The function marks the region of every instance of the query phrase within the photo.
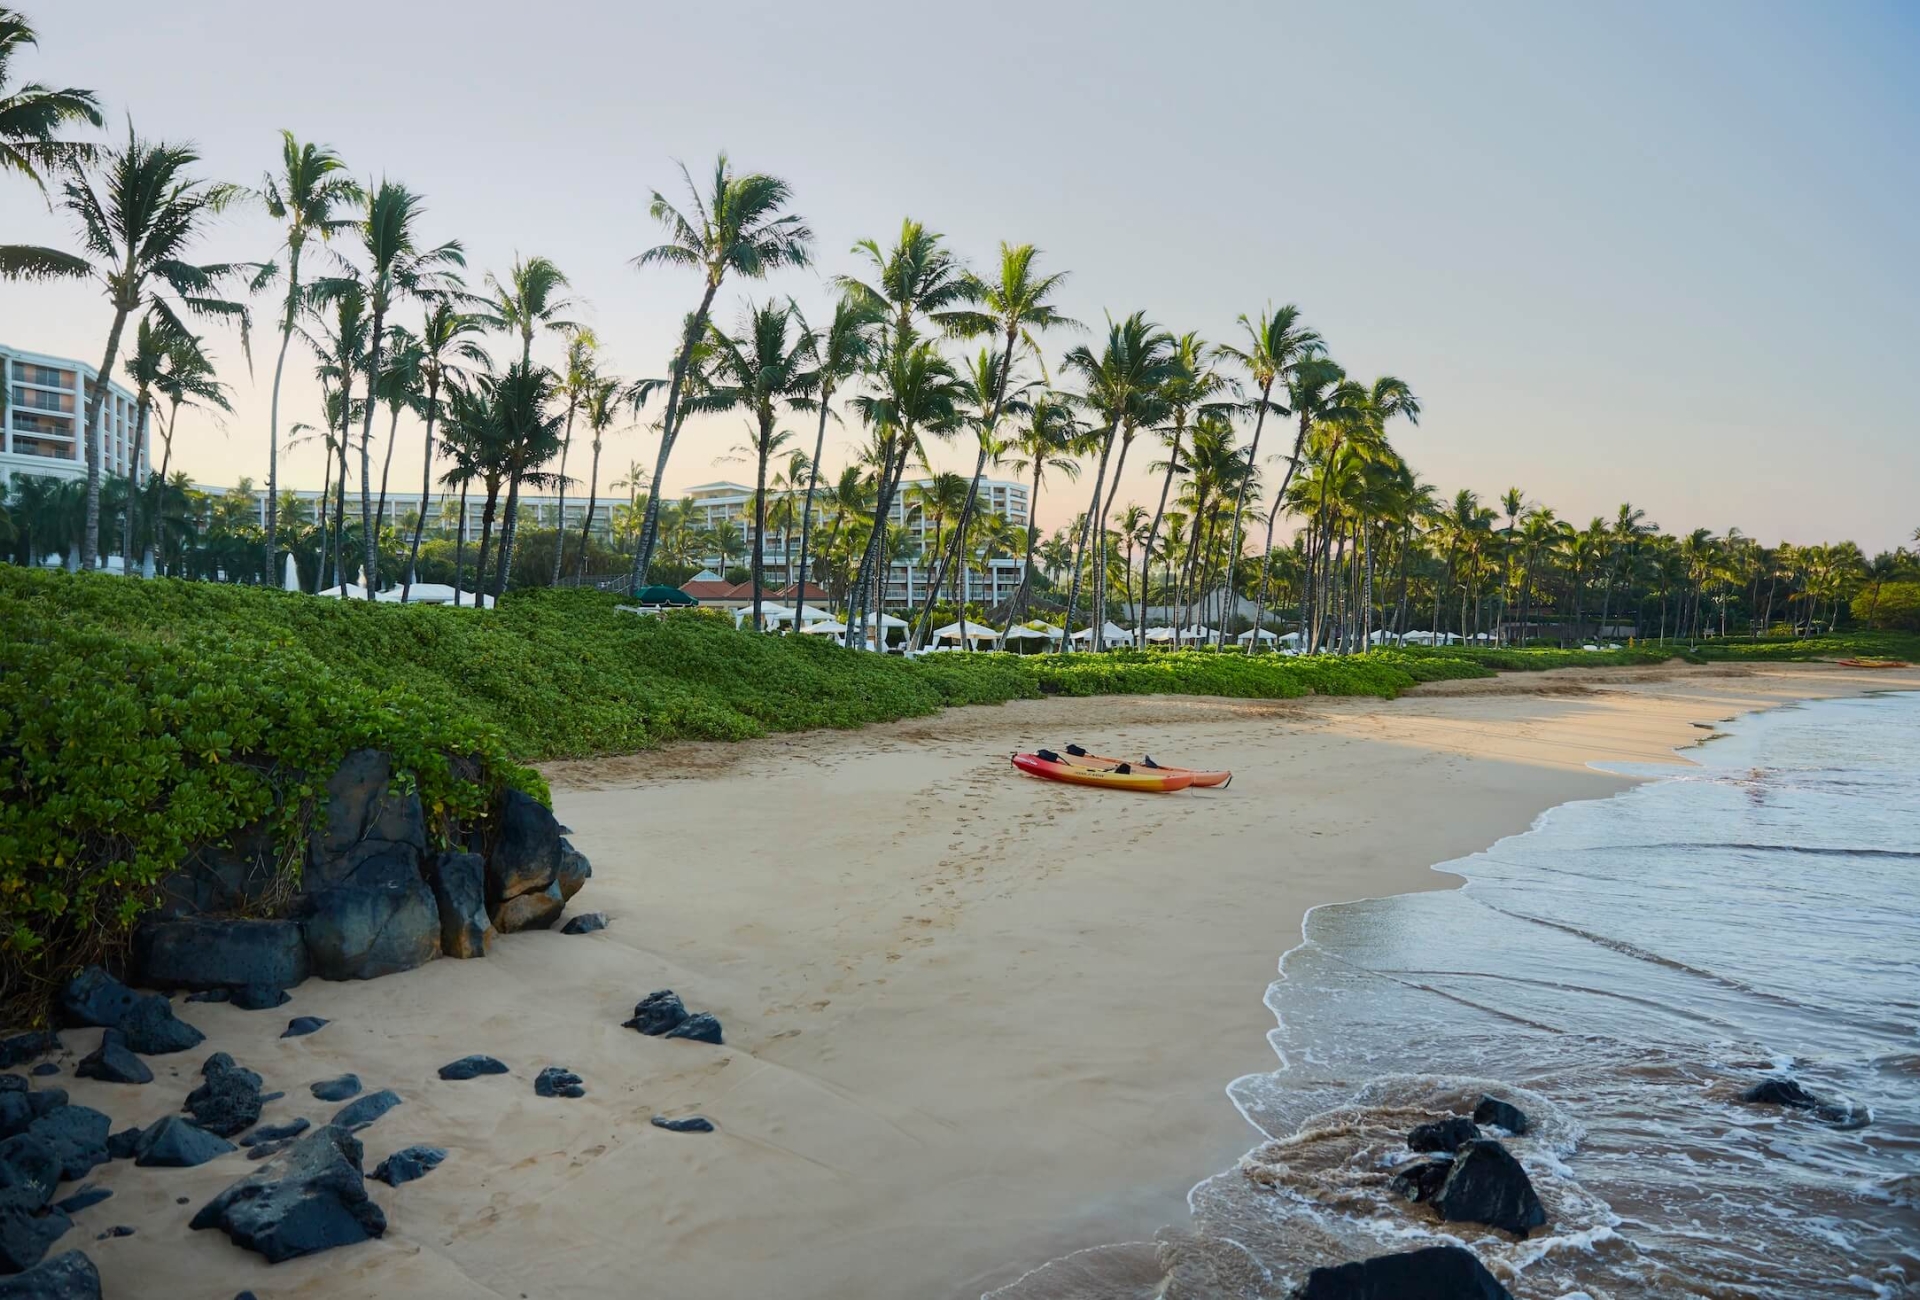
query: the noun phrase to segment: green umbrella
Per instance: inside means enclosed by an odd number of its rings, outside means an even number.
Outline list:
[[[699,603],[694,597],[674,587],[658,584],[642,587],[634,593],[633,599],[642,604],[657,605],[692,606]]]

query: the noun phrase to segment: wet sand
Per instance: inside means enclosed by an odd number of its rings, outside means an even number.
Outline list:
[[[1678,762],[1671,750],[1710,734],[1694,725],[1797,699],[1920,685],[1920,675],[1822,666],[1662,668],[1522,674],[1429,686],[1397,702],[1320,699],[1275,703],[1165,697],[1033,701],[875,727],[548,766],[557,812],[596,873],[571,910],[605,911],[611,927],[586,937],[537,932],[502,938],[485,961],[447,961],[363,985],[308,982],[278,1011],[181,1007],[210,1037],[201,1049],[161,1059],[144,1088],[49,1078],[126,1126],[177,1108],[208,1052],[226,1049],[288,1096],[267,1106],[265,1122],[333,1113],[306,1085],[346,1070],[407,1100],[363,1134],[368,1164],[417,1141],[449,1148],[440,1169],[397,1190],[368,1184],[391,1220],[384,1240],[272,1267],[215,1234],[184,1230],[194,1208],[252,1167],[237,1153],[191,1171],[102,1166],[93,1180],[116,1191],[54,1249],[87,1248],[113,1296],[223,1298],[248,1287],[265,1297],[970,1297],[1079,1246],[1143,1237],[1184,1216],[1184,1191],[1253,1144],[1223,1086],[1272,1063],[1263,993],[1313,905],[1450,884],[1428,865],[1485,847],[1563,800],[1608,795],[1626,781],[1587,764]],[[1235,769],[1231,788],[1166,796],[1117,795],[1020,778],[1004,761],[1011,750],[1071,742]],[[726,1046],[646,1039],[619,1026],[639,996],[663,986],[723,1020]],[[499,1056],[512,1075],[445,1084],[436,1067],[473,1051]],[[537,1099],[532,1076],[554,1063],[583,1075],[585,1099]],[[685,1136],[651,1127],[651,1115],[708,1115],[720,1132]],[[335,1022],[306,1039],[275,1037],[294,1013]],[[66,1064],[94,1047],[99,1031],[69,1031]],[[113,1223],[136,1227],[132,1237],[92,1240]]]

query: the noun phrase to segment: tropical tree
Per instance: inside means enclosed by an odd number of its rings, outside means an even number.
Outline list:
[[[82,255],[16,245],[0,247],[0,272],[13,279],[64,277],[94,279],[104,290],[114,311],[101,364],[89,385],[81,431],[87,461],[86,518],[81,557],[83,567],[93,568],[98,559],[101,476],[99,427],[112,372],[118,359],[126,321],[145,306],[187,334],[179,312],[239,319],[245,339],[246,310],[243,304],[216,296],[222,283],[244,271],[244,264],[190,264],[181,257],[204,232],[209,218],[228,204],[236,192],[234,187],[191,178],[188,171],[201,159],[193,146],[143,140],[129,126],[126,145],[106,150],[98,176],[76,176],[64,182],[62,204],[79,224]]]
[[[79,168],[94,157],[93,145],[56,138],[64,127],[78,122],[100,127],[104,122],[95,92],[76,88],[53,88],[38,83],[12,84],[11,62],[26,46],[37,45],[37,33],[18,10],[0,6],[0,171],[12,171],[30,180],[45,194],[47,175]]]
[[[661,439],[635,556],[633,586],[643,583],[655,544],[665,474],[683,419],[682,398],[697,346],[706,335],[713,300],[728,273],[758,280],[775,269],[807,265],[813,233],[799,216],[782,211],[791,198],[787,182],[765,174],[734,175],[724,152],[717,159],[709,189],[703,196],[683,166],[681,171],[691,197],[690,211],[684,215],[655,190],[649,214],[669,231],[669,239],[634,258],[635,267],[661,265],[693,268],[703,275],[703,291],[698,305],[686,320],[680,348],[670,375]]]
[[[1010,444],[1011,468],[1017,473],[1030,474],[1028,515],[1021,580],[1008,610],[1007,629],[1020,622],[1029,598],[1036,548],[1042,546],[1039,529],[1034,525],[1045,476],[1050,470],[1075,481],[1080,467],[1072,454],[1084,435],[1068,399],[1057,393],[1043,390],[1028,403]],[[1047,564],[1043,556],[1043,564],[1052,572],[1064,567]]]
[[[808,344],[814,390],[794,403],[803,410],[811,403],[817,412],[816,438],[800,520],[801,541],[794,585],[793,629],[802,628],[802,610],[809,567],[814,500],[819,488],[827,420],[840,418],[832,410],[833,400],[842,386],[861,373],[874,351],[874,329],[880,317],[866,300],[844,294],[836,303],[832,317],[820,330],[811,329],[796,305],[794,310]]]
[[[1085,556],[1092,536],[1095,554],[1093,573],[1105,573],[1106,517],[1112,505],[1111,494],[1102,502],[1109,462],[1117,440],[1124,452],[1138,428],[1156,425],[1167,413],[1164,386],[1179,373],[1176,340],[1136,311],[1122,322],[1108,321],[1108,337],[1099,355],[1083,344],[1071,349],[1062,360],[1062,369],[1079,377],[1086,391],[1077,400],[1100,419],[1099,463],[1087,519],[1082,529],[1079,550]],[[1105,583],[1099,587],[1099,607],[1093,613],[1091,647],[1097,651],[1103,647]],[[1080,562],[1076,560],[1066,613],[1069,635],[1078,594]],[[1115,465],[1113,474],[1116,491],[1122,465]],[[1070,635],[1062,648],[1071,649]]]
[[[402,578],[401,603],[409,602],[432,489],[436,428],[442,414],[442,394],[449,386],[466,383],[470,366],[489,367],[492,361],[477,338],[489,325],[487,316],[461,310],[451,298],[442,297],[428,303],[417,343],[417,370],[422,390],[420,412],[425,425],[421,509],[417,512]]]
[[[791,305],[771,301],[749,310],[737,327],[738,337],[710,326],[712,349],[707,386],[690,409],[714,412],[742,409],[749,415],[756,469],[751,547],[751,615],[753,628],[762,628],[767,467],[776,446],[778,420],[815,384],[808,366],[812,350],[803,323],[797,321]]]
[[[1176,370],[1163,387],[1162,394],[1167,410],[1167,421],[1158,429],[1168,448],[1168,459],[1151,467],[1164,471],[1158,503],[1141,542],[1143,610],[1151,565],[1174,479],[1187,470],[1181,462],[1182,443],[1191,422],[1201,414],[1223,414],[1231,408],[1225,399],[1234,392],[1234,382],[1208,364],[1211,351],[1196,332],[1188,332],[1177,339],[1175,350]],[[1143,616],[1135,626],[1136,643],[1144,648],[1146,628]]]
[[[270,574],[277,549],[279,481],[278,477],[279,409],[285,358],[307,295],[301,279],[302,254],[309,239],[317,238],[324,242],[351,224],[351,218],[334,214],[364,200],[359,185],[347,174],[343,160],[327,146],[299,141],[290,131],[282,130],[281,168],[278,174],[267,173],[256,196],[269,217],[281,225],[282,237],[274,258],[255,279],[260,284],[280,276],[279,255],[285,253],[285,287],[280,326],[280,341],[274,369],[269,410],[269,457],[265,530],[266,563]]]
[[[424,210],[423,198],[400,184],[384,180],[364,196],[363,215],[351,225],[365,260],[363,290],[370,315],[368,354],[364,368],[366,387],[360,444],[360,493],[367,600],[373,600],[378,582],[378,539],[374,526],[370,488],[370,441],[382,370],[382,351],[389,312],[405,299],[433,301],[459,285],[454,269],[465,265],[463,252],[458,240],[427,247],[417,229]]]
[[[584,327],[574,327],[569,334],[565,360],[560,375],[560,388],[566,403],[566,420],[563,432],[558,473],[559,495],[557,511],[555,550],[550,585],[558,585],[564,556],[566,529],[565,516],[567,472],[574,420],[601,385],[596,358],[598,340],[592,330]]]
[[[582,418],[592,438],[592,461],[589,498],[582,522],[575,577],[584,579],[589,551],[588,543],[597,509],[598,471],[605,436],[617,420],[622,388],[620,381],[612,377],[596,374],[593,386],[587,393],[581,411]],[[635,414],[645,399],[643,395],[635,405]]]

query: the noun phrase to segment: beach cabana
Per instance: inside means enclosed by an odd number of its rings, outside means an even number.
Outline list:
[[[988,625],[970,621],[965,624],[965,639],[970,642],[986,641],[991,642],[998,640],[1001,635],[998,630]],[[962,637],[962,625],[958,622],[937,629],[932,633],[931,642],[936,644],[944,640],[960,641]]]
[[[1062,629],[1045,623],[1033,624],[1017,624],[1009,628],[1003,635],[1004,641],[1045,640],[1051,643],[1059,642],[1064,634]]]
[[[1197,624],[1180,630],[1178,636],[1181,641],[1191,645],[1204,643],[1212,640],[1215,635],[1215,630],[1203,625]]]
[[[1168,625],[1157,625],[1147,629],[1145,633],[1145,639],[1148,643],[1157,644],[1162,644],[1174,641],[1177,635],[1176,630]]]
[[[1251,629],[1238,635],[1233,639],[1242,644],[1246,644],[1251,641],[1272,642],[1279,640],[1278,635],[1268,629],[1267,628]]]
[[[818,635],[844,636],[848,629],[846,625],[832,618],[826,620],[811,622],[800,628],[801,634]]]
[[[365,600],[367,596],[367,590],[363,585],[352,583],[347,583],[318,591],[317,595],[324,598],[340,598],[358,600]]]
[[[793,611],[791,605],[780,605],[764,604],[762,611],[762,621],[769,628],[784,625],[792,621]],[[802,605],[801,620],[803,625],[825,621],[832,621],[834,617],[832,613],[810,605]],[[735,610],[735,626],[740,626],[751,614],[751,607]]]
[[[1122,645],[1131,645],[1133,640],[1132,632],[1109,621],[1104,626],[1101,633],[1103,641],[1107,646]],[[1093,635],[1093,627],[1087,627],[1072,634],[1072,640],[1076,642],[1091,642]]]
[[[407,603],[429,605],[453,605],[456,593],[455,589],[449,584],[415,582],[407,592]],[[460,607],[465,608],[475,607],[477,601],[480,607],[492,607],[495,601],[489,596],[462,591],[458,593]],[[403,588],[395,587],[375,594],[376,602],[401,603]]]

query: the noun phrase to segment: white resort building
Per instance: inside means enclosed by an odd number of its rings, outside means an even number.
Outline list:
[[[19,475],[64,478],[85,477],[87,456],[78,432],[85,408],[87,392],[98,374],[95,368],[79,361],[33,353],[0,343],[0,396],[4,396],[4,423],[0,425],[0,479]],[[131,465],[136,437],[137,408],[134,393],[111,381],[96,432],[99,441],[101,473],[110,476],[127,476]],[[145,472],[150,458],[142,454],[140,469]]]

